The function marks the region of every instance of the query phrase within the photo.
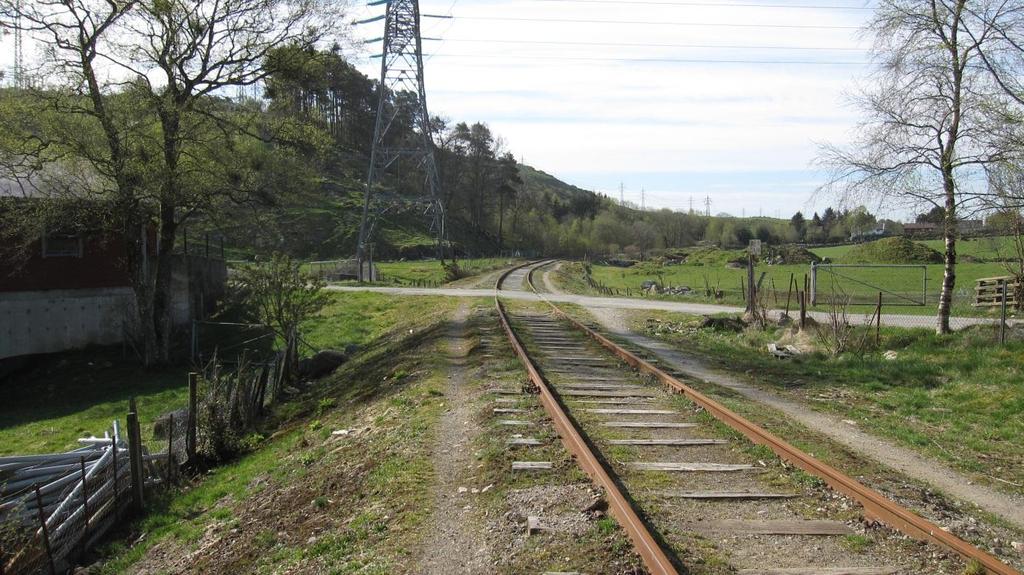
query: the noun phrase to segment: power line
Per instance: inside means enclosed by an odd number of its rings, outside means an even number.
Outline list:
[[[847,61],[800,60],[767,60],[731,59],[675,58],[622,58],[602,57],[531,55],[501,54],[457,54],[435,53],[431,57],[447,58],[490,59],[518,59],[525,60],[558,61],[610,62],[629,63],[653,63],[736,64],[785,65],[825,65],[848,66],[867,66],[869,62]]]
[[[640,43],[628,42],[592,42],[570,41],[518,40],[456,38],[445,38],[445,42],[508,44],[531,45],[579,46],[596,47],[637,47],[670,48],[726,49],[777,50],[824,51],[851,51],[866,52],[867,48],[837,47],[796,46],[731,45],[689,44]]]
[[[827,5],[770,4],[744,3],[724,3],[689,1],[645,1],[623,2],[619,0],[531,0],[537,2],[579,3],[613,5],[620,5],[687,6],[726,7],[759,8],[808,9],[829,10],[851,10],[856,11],[875,10],[875,7]]]
[[[859,30],[857,26],[816,25],[788,24],[772,24],[701,22],[646,21],[634,20],[612,20],[590,19],[517,17],[495,16],[452,16],[452,19],[491,21],[568,23],[608,24],[621,25],[681,26],[686,27],[720,27],[798,29],[836,29]]]

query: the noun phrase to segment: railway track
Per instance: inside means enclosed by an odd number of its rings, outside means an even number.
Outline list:
[[[594,482],[604,490],[609,509],[652,574],[737,572],[744,575],[817,575],[960,574],[966,562],[993,575],[1021,575],[1016,570],[728,410],[636,354],[620,346],[546,302],[547,309],[507,309],[500,297],[501,291],[533,290],[532,273],[548,261],[513,268],[500,276],[495,284],[495,303],[504,332],[527,371],[531,383],[565,447]],[[547,463],[530,459],[530,437],[512,443],[522,452],[513,468],[535,472]]]

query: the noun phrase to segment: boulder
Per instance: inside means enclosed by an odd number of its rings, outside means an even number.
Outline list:
[[[339,367],[347,361],[348,356],[345,352],[334,350],[323,350],[311,357],[300,361],[299,366],[299,373],[302,378],[315,379],[319,379],[331,374]]]
[[[705,316],[700,324],[700,328],[705,329],[712,329],[722,331],[742,332],[747,326],[742,319],[734,317],[715,317]]]

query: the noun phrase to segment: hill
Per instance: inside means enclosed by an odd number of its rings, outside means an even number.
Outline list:
[[[528,193],[540,195],[547,193],[564,201],[572,202],[582,199],[595,199],[599,196],[595,192],[583,189],[560,180],[554,176],[526,164],[519,164],[519,175],[523,182],[523,187]]]

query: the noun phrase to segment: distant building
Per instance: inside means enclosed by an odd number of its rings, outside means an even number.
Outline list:
[[[867,240],[872,240],[890,235],[886,228],[885,222],[878,223],[875,228],[864,232],[855,232],[851,234],[850,239],[852,241]]]
[[[921,222],[917,223],[909,223],[903,224],[903,231],[904,235],[909,237],[918,236],[928,236],[935,235],[939,230],[938,224],[927,222]]]
[[[969,234],[982,232],[985,226],[983,220],[959,220],[957,224],[959,234]]]

